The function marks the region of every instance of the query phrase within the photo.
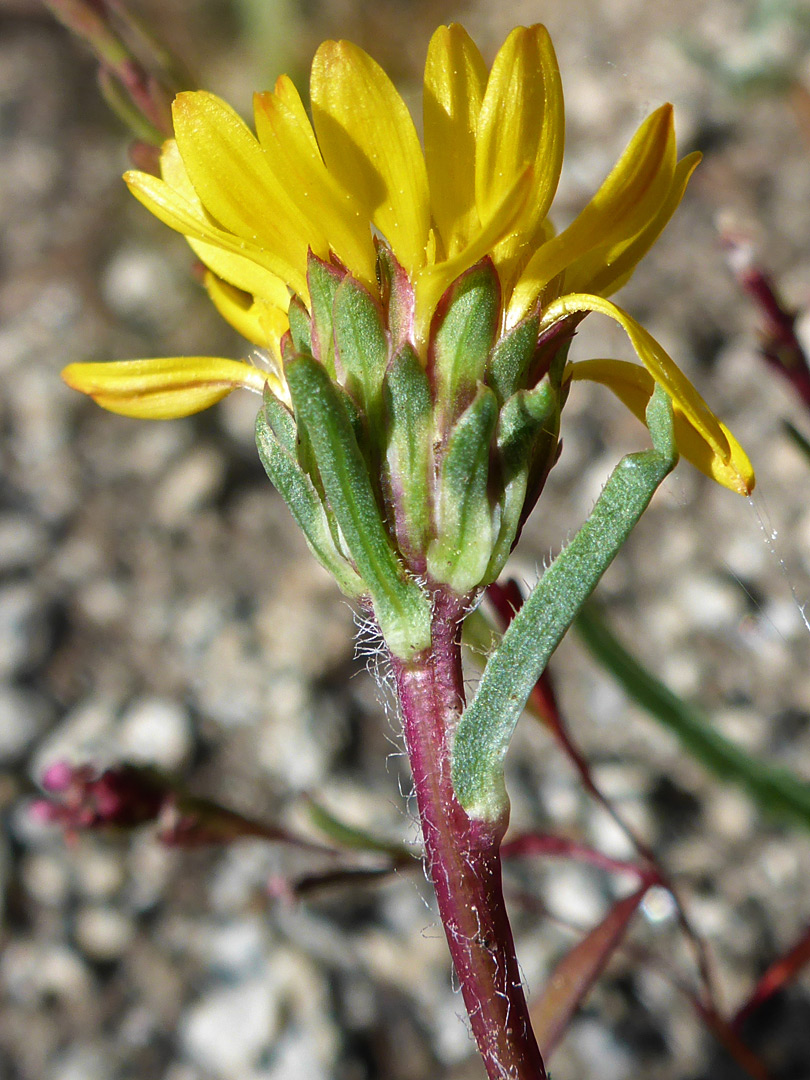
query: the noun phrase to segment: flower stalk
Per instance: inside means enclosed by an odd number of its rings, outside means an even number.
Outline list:
[[[508,823],[508,812],[493,822],[472,819],[460,805],[452,783],[452,738],[464,707],[460,636],[464,610],[457,596],[442,588],[434,594],[431,649],[407,662],[391,657],[424,840],[426,863],[434,889],[449,948],[476,1042],[491,1080],[542,1080],[547,1074],[531,1025],[502,888],[500,845]]]

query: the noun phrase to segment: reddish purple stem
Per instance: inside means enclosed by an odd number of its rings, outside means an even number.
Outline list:
[[[753,244],[745,237],[728,229],[721,236],[721,242],[727,254],[729,264],[740,286],[756,306],[760,315],[760,349],[763,359],[789,381],[805,405],[810,409],[810,364],[796,333],[796,313],[787,307],[771,277],[757,263]]]
[[[424,839],[426,861],[474,1035],[490,1080],[545,1080],[546,1071],[531,1025],[503,894],[499,846],[508,821],[489,823],[470,819],[456,799],[451,779],[451,737],[464,705],[460,641],[461,604],[441,591],[435,594],[432,648],[409,663],[392,658]]]
[[[751,1014],[797,976],[810,962],[810,926],[808,926],[790,949],[770,966],[761,978],[746,1003],[739,1009],[732,1022],[733,1028],[738,1032]]]

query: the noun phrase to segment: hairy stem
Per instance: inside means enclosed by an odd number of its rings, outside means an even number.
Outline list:
[[[452,786],[450,753],[453,733],[464,705],[460,642],[461,602],[441,590],[435,594],[431,648],[408,662],[392,659],[424,838],[426,861],[474,1035],[490,1080],[545,1080],[546,1070],[531,1026],[502,889],[500,844],[508,822],[486,823],[469,818],[457,800]]]

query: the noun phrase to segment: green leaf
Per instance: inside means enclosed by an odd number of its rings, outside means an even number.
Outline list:
[[[414,290],[406,272],[396,258],[388,245],[375,238],[375,244],[378,256],[378,269],[383,307],[392,343],[392,350],[396,352],[412,338],[415,302]]]
[[[310,251],[308,255],[307,277],[312,315],[311,325],[312,355],[323,364],[331,377],[335,378],[335,351],[333,327],[333,309],[336,292],[345,274],[317,257]]]
[[[498,341],[493,349],[487,370],[487,383],[492,387],[501,403],[506,402],[520,387],[534,355],[538,340],[540,314],[526,318],[514,326],[512,330]]]
[[[274,433],[273,408],[271,403],[258,413],[256,424],[256,441],[260,459],[269,478],[286,502],[294,519],[303,532],[308,545],[318,561],[331,573],[344,593],[354,599],[366,592],[364,584],[345,557],[340,553],[334,542],[327,513],[312,482],[283,443]]]
[[[389,648],[400,658],[408,659],[431,644],[431,608],[427,596],[401,565],[385,529],[364,458],[361,453],[341,394],[319,362],[305,355],[296,358],[289,364],[286,372],[299,429],[303,428],[310,442],[325,492],[348,549],[371,597],[376,617]]]
[[[509,811],[503,776],[503,761],[513,733],[530,694],[550,658],[575,617],[643,513],[657,488],[677,462],[671,403],[663,390],[657,388],[648,405],[647,418],[654,449],[623,457],[611,475],[585,524],[549,567],[507,629],[498,649],[490,656],[475,697],[462,716],[456,732],[453,749],[452,776],[457,797],[469,816],[495,822]]]
[[[481,384],[473,402],[460,418],[450,433],[440,471],[436,518],[436,537],[428,547],[428,571],[437,581],[447,584],[460,595],[465,595],[481,583],[492,553],[493,538],[493,519],[488,490],[490,449],[498,414],[497,402],[493,391]]]
[[[810,442],[790,421],[783,421],[783,429],[796,447],[803,455],[808,463],[810,463]]]
[[[619,682],[630,698],[676,735],[684,747],[711,772],[721,779],[742,788],[767,813],[810,827],[810,784],[786,769],[774,766],[749,755],[716,730],[708,719],[673,693],[638,661],[615,636],[605,621],[598,606],[591,601],[581,610],[575,621],[575,629],[596,660]]]
[[[444,433],[475,397],[478,383],[483,381],[489,356],[493,346],[500,316],[500,282],[491,260],[487,257],[460,276],[447,290],[437,306],[431,329],[431,342],[428,366],[435,386],[439,431]]]
[[[388,360],[388,344],[378,303],[359,282],[347,275],[336,290],[333,309],[334,332],[341,379],[347,391],[361,404],[377,446],[381,446],[381,396],[383,380]]]
[[[501,502],[501,523],[485,578],[487,584],[498,577],[512,549],[521,522],[530,473],[538,454],[549,459],[556,450],[559,427],[559,409],[557,393],[546,378],[535,390],[522,390],[512,395],[501,410],[496,436],[496,443],[503,487]]]
[[[388,483],[395,512],[395,523],[399,547],[412,559],[423,557],[430,523],[429,474],[432,434],[432,405],[429,381],[423,367],[411,346],[406,345],[391,362],[385,377],[384,390],[386,413]]]
[[[286,452],[295,458],[297,449],[297,432],[294,418],[287,406],[274,395],[268,384],[266,384],[263,397],[264,403],[263,421],[268,425],[272,434]]]
[[[291,339],[296,352],[301,353],[311,353],[312,348],[310,318],[306,308],[297,296],[292,296],[288,311]]]
[[[325,834],[329,839],[345,848],[373,852],[386,855],[396,860],[410,861],[413,857],[404,844],[386,840],[341,820],[321,804],[309,798],[307,807],[312,824]]]

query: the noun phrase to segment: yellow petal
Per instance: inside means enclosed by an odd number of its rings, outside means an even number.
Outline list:
[[[232,287],[209,272],[206,276],[206,287],[212,301],[219,312],[240,334],[263,350],[269,369],[264,373],[272,391],[288,405],[291,401],[283,367],[281,340],[289,328],[289,320],[286,311],[260,300],[255,300],[240,290]]]
[[[295,267],[277,252],[271,252],[244,239],[235,237],[203,216],[197,206],[188,202],[164,180],[142,172],[131,171],[124,174],[124,178],[134,196],[157,217],[171,228],[183,234],[190,241],[198,241],[221,249],[225,252],[252,261],[286,282],[293,290],[303,297],[308,297],[305,275],[301,268]]]
[[[432,36],[425,65],[423,106],[425,155],[429,183],[432,214],[448,257],[454,256],[465,246],[479,225],[475,201],[475,172],[476,134],[480,109],[487,83],[487,67],[478,49],[462,26],[454,24],[439,27]]]
[[[275,175],[270,160],[248,128],[232,108],[213,94],[198,91],[181,93],[175,99],[172,111],[177,146],[190,180],[206,211],[230,232],[280,257],[292,267],[305,274],[308,245],[323,254],[328,250],[327,238],[302,222],[299,209]]]
[[[744,495],[751,494],[755,485],[755,475],[749,459],[730,431],[721,423],[721,428],[730,448],[729,462],[722,462],[680,409],[677,402],[673,402],[675,438],[680,453],[705,474],[727,488]],[[594,359],[569,365],[568,374],[572,381],[583,380],[596,382],[607,387],[644,423],[647,405],[655,387],[655,381],[648,371],[636,364],[625,361],[601,359]]]
[[[209,270],[235,287],[267,301],[286,310],[289,302],[288,290],[284,281],[249,258],[225,250],[220,246],[187,237],[193,251]],[[176,140],[167,140],[162,149],[160,163],[162,177],[176,193],[193,207],[201,220],[206,221],[207,217],[201,202],[191,183],[176,144]]]
[[[288,77],[281,76],[274,91],[254,95],[254,115],[259,141],[273,162],[273,173],[291,197],[302,220],[311,223],[314,235],[328,235],[328,244],[344,265],[369,288],[376,289],[376,257],[371,234],[371,223],[359,201],[327,170],[317,146],[311,126],[295,89]]]
[[[237,289],[248,293],[255,297],[286,311],[289,305],[290,294],[287,286],[281,278],[246,258],[225,251],[220,247],[192,239],[187,237],[188,243],[199,260],[218,277],[226,281]]]
[[[267,378],[265,373],[247,364],[228,359],[205,357],[182,357],[102,363],[73,363],[63,370],[62,377],[69,386],[88,395],[108,411],[136,418],[161,419],[181,418],[200,411],[214,404],[238,387],[244,387],[261,393]]]
[[[595,248],[605,248],[628,241],[648,224],[666,200],[671,188],[675,164],[676,150],[671,105],[663,105],[644,121],[613,169],[591,201],[566,229],[536,251],[515,287],[509,313],[510,325],[519,320],[531,307],[546,284],[573,262]]]
[[[410,115],[402,99],[385,73],[362,49],[346,41],[329,41],[319,47],[312,64],[311,93],[315,131],[327,166],[347,190],[352,191],[364,206],[368,216],[387,239],[401,264],[410,275],[424,264],[429,222],[429,205],[427,177],[423,153]]]
[[[540,330],[569,315],[591,312],[603,314],[614,320],[623,328],[639,358],[654,380],[664,388],[722,464],[728,464],[730,457],[729,444],[719,422],[695,388],[658,343],[638,322],[610,301],[602,297],[585,294],[570,294],[559,298],[543,312]]]
[[[475,180],[477,209],[481,222],[486,222],[526,164],[533,164],[535,189],[527,204],[525,215],[513,237],[503,242],[503,251],[496,255],[496,262],[513,260],[520,252],[534,243],[535,235],[553,200],[562,164],[564,141],[563,95],[556,57],[547,31],[542,25],[514,29],[497,54],[490,75],[480,113],[477,139]]]
[[[278,78],[274,90],[276,98],[281,102],[293,119],[297,129],[309,142],[311,151],[318,159],[322,160],[321,154],[310,119],[295,85],[288,76],[283,75]]]
[[[566,271],[565,282],[566,291],[596,293],[603,296],[608,296],[617,291],[630,279],[637,265],[653,245],[671,218],[681,201],[691,176],[703,156],[698,152],[693,152],[681,160],[676,167],[669,193],[649,223],[633,239],[606,249],[599,249],[579,259]]]
[[[462,273],[492,251],[499,241],[512,230],[521,214],[533,188],[533,168],[529,164],[517,177],[486,225],[481,226],[464,249],[451,259],[428,266],[416,276],[415,286],[416,306],[414,332],[418,346],[423,345],[426,339],[430,321],[435,307],[447,287]]]

